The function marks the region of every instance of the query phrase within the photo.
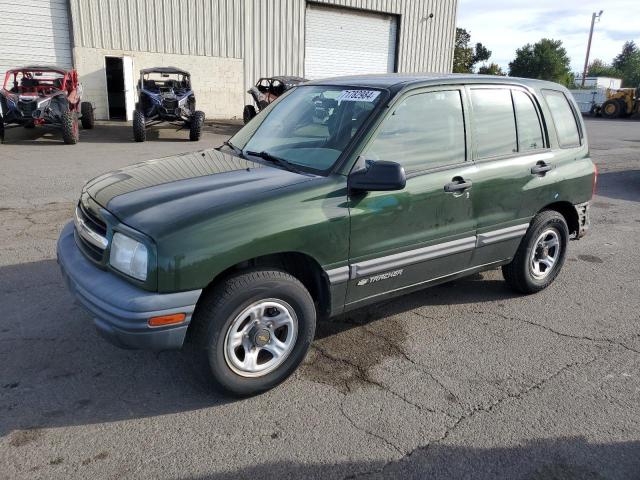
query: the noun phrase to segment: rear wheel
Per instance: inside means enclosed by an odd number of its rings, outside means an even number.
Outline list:
[[[79,124],[78,119],[76,113],[68,110],[63,113],[62,118],[62,132],[63,140],[65,144],[76,144],[79,140]]]
[[[145,118],[143,113],[139,110],[135,110],[133,118],[133,134],[135,142],[144,142],[146,139],[146,133]]]
[[[565,260],[569,237],[569,232],[567,224],[563,216],[557,211],[548,210],[540,213],[534,218],[511,263],[502,267],[503,275],[507,283],[512,289],[525,294],[535,293],[545,288],[551,284],[560,272]]]
[[[95,124],[94,111],[92,104],[89,102],[81,102],[81,121],[83,129],[93,129]]]
[[[616,99],[611,99],[606,101],[602,104],[601,111],[602,116],[609,119],[614,119],[620,117],[623,111],[624,107],[624,103]]]
[[[204,125],[205,116],[204,112],[200,111],[195,111],[191,118],[189,139],[192,141],[197,141],[201,139],[202,129]]]
[[[246,124],[257,115],[255,107],[252,105],[245,105],[245,106],[243,110],[243,120],[244,124]]]
[[[217,386],[229,393],[240,396],[254,395],[275,387],[293,373],[304,358],[311,344],[315,333],[316,311],[312,297],[299,280],[285,272],[274,270],[261,270],[243,273],[227,278],[205,296],[196,308],[190,337],[196,349],[197,355]]]

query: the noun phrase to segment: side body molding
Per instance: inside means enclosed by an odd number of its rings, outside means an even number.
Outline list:
[[[343,283],[347,281],[407,266],[413,264],[450,255],[456,253],[473,250],[488,245],[524,236],[529,226],[529,222],[451,241],[398,253],[360,262],[353,263],[348,266],[340,267],[325,271],[331,285]]]

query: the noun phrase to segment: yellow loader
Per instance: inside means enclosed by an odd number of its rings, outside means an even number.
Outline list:
[[[617,90],[611,89],[607,89],[607,100],[601,105],[600,112],[603,117],[611,119],[640,114],[640,94],[635,88],[622,88]]]

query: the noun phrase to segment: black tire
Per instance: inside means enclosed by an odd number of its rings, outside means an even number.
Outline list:
[[[621,110],[620,117],[626,118],[626,117],[630,116],[630,114],[627,110],[627,103],[622,99],[618,99],[618,102]]]
[[[255,107],[252,105],[245,105],[243,111],[243,120],[244,124],[246,124],[254,118],[257,114]]]
[[[26,129],[34,129],[36,126],[34,122],[32,121],[29,122],[24,124],[23,127]]]
[[[62,114],[61,122],[62,124],[62,135],[64,143],[70,145],[76,144],[79,140],[79,124],[78,119],[76,113],[68,110]]]
[[[189,137],[190,141],[196,141],[200,140],[202,133],[202,129],[204,125],[205,116],[204,112],[200,111],[195,111],[191,117],[190,128],[190,132]]]
[[[138,110],[135,110],[133,116],[133,134],[135,142],[144,142],[146,139],[146,133],[145,118],[143,113]]]
[[[94,109],[90,102],[81,102],[81,121],[83,129],[93,129],[95,125]]]
[[[502,267],[504,279],[511,288],[521,293],[528,294],[539,292],[551,284],[559,273],[565,261],[569,237],[569,230],[565,219],[558,211],[546,210],[535,216],[522,240],[512,261]],[[534,272],[532,261],[534,251],[538,252],[538,241],[541,235],[548,231],[553,231],[557,234],[560,250],[556,254],[555,262],[549,270],[541,273],[545,276],[539,279]]]
[[[205,294],[197,306],[189,333],[189,340],[200,365],[208,372],[215,385],[226,392],[236,396],[248,396],[255,395],[275,387],[291,375],[304,359],[314,337],[316,321],[316,309],[312,298],[301,282],[288,273],[277,270],[258,270],[242,273],[229,277]],[[274,299],[290,306],[297,320],[297,336],[289,353],[275,369],[255,377],[243,376],[232,369],[225,353],[225,341],[227,333],[244,309],[255,303],[267,299]]]
[[[601,107],[601,115],[606,118],[611,119],[615,119],[620,117],[622,113],[624,108],[624,104],[617,99],[611,99],[604,102]]]

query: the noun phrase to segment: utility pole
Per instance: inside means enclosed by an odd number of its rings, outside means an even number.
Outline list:
[[[595,21],[600,18],[603,12],[601,9],[599,13],[593,12],[592,17],[590,30],[588,42],[586,55],[584,69],[581,84],[581,88],[584,88],[588,69],[588,65],[593,34]]]

